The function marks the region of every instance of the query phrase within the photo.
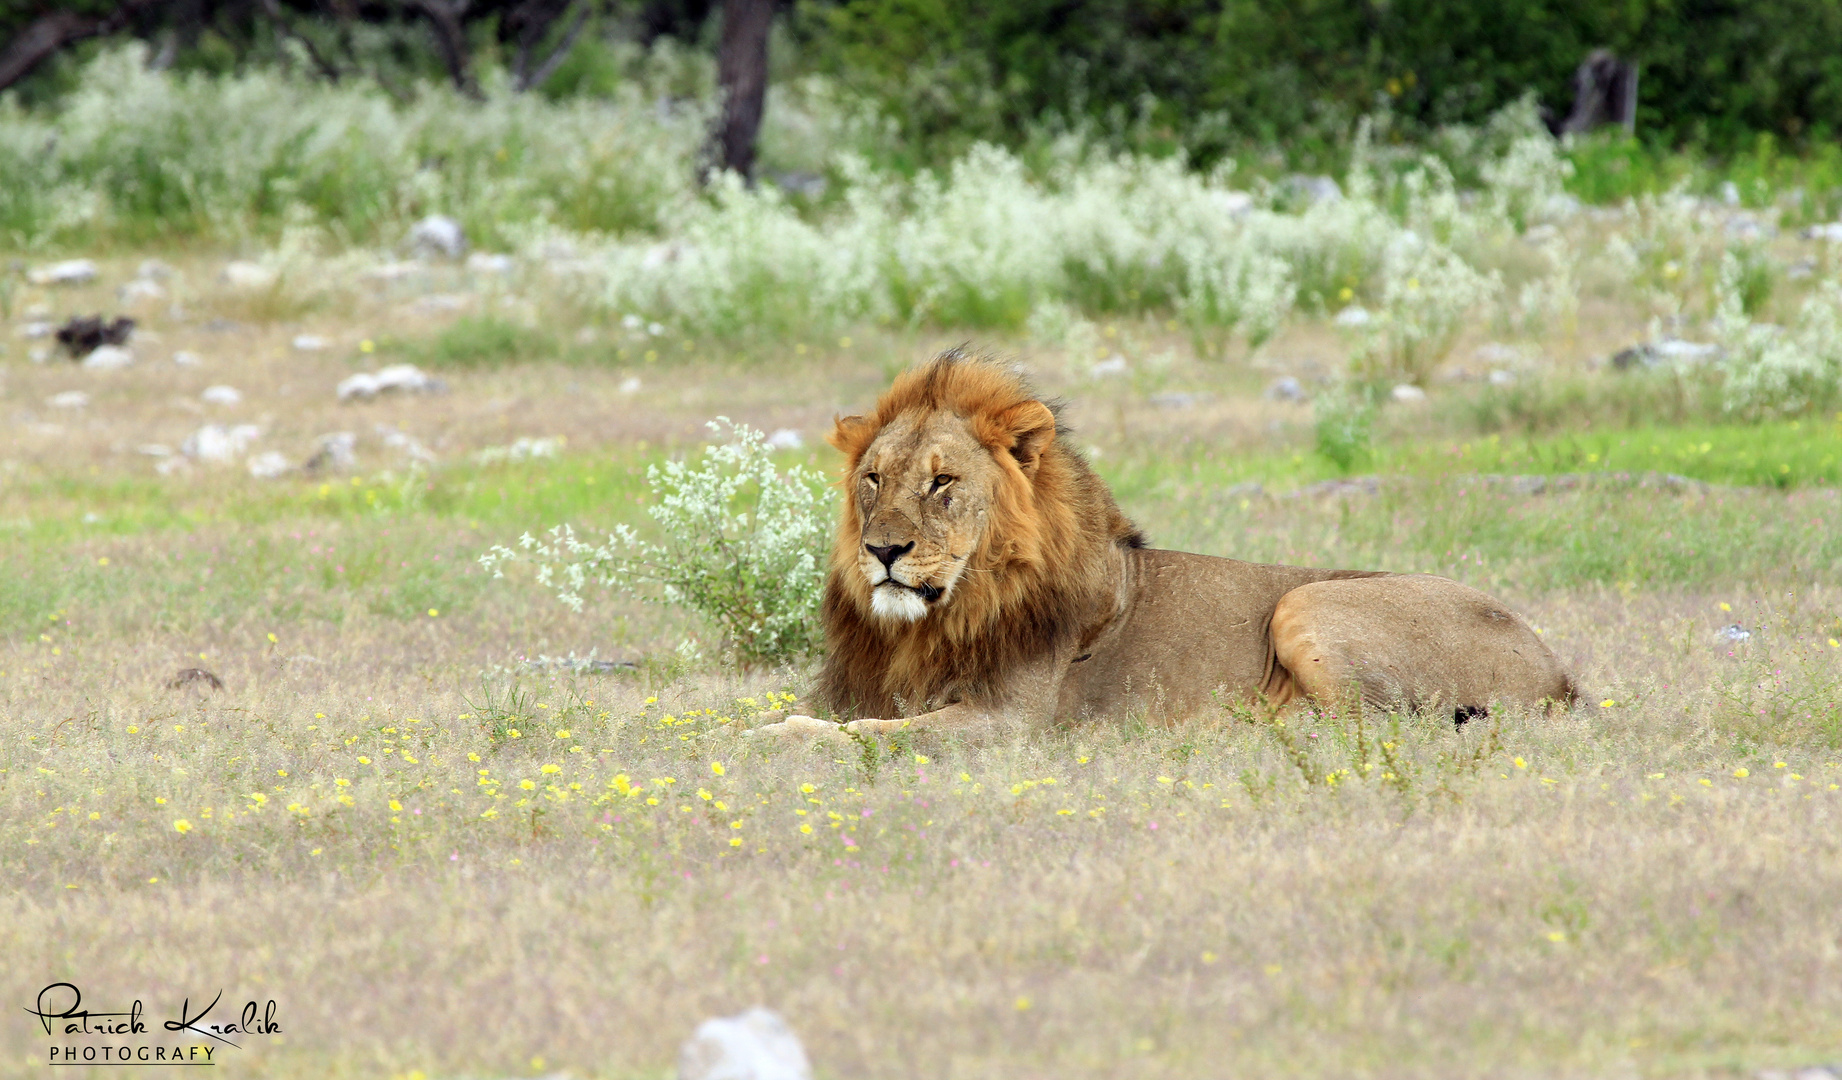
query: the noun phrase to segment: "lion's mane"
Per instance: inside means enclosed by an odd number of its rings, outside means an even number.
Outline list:
[[[966,698],[993,700],[1016,665],[1096,633],[1114,606],[1113,586],[1107,573],[1109,548],[1140,548],[1146,542],[1081,455],[1068,445],[1057,404],[1055,437],[1041,453],[1032,476],[1019,464],[1017,445],[1005,421],[1011,410],[1039,400],[1020,375],[993,360],[953,350],[899,376],[868,416],[840,419],[828,440],[845,455],[845,485],[884,426],[909,412],[946,410],[963,417],[1003,474],[987,514],[985,531],[955,592],[924,618],[904,624],[871,617],[871,590],[856,567],[863,525],[855,499],[844,498],[822,606],[828,653],[819,678],[819,693],[828,706],[844,717],[911,715]]]

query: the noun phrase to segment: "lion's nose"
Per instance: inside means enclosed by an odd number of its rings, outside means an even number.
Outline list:
[[[880,546],[865,544],[866,550],[881,562],[886,569],[892,568],[893,562],[902,555],[907,553],[914,548],[914,541],[898,546],[894,545]]]

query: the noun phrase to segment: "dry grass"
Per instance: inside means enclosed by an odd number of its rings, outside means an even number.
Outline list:
[[[1156,380],[1119,393],[1039,354],[1108,467],[1144,474],[1125,501],[1160,540],[1228,554],[1440,570],[1505,593],[1575,667],[1593,699],[1559,722],[1509,715],[1462,729],[1407,716],[1366,728],[1318,717],[1279,732],[1241,718],[1017,735],[991,746],[761,747],[716,728],[806,684],[807,670],[743,673],[671,660],[684,622],[618,601],[576,617],[516,582],[491,586],[464,568],[485,545],[559,518],[631,519],[638,465],[718,412],[816,437],[835,409],[863,405],[895,364],[937,343],[895,336],[779,357],[602,366],[559,361],[449,373],[449,396],[338,406],[330,386],[368,357],[357,341],[426,338],[438,321],[400,299],[355,297],[350,305],[218,335],[156,315],[160,345],[118,374],[8,364],[0,505],[4,638],[0,643],[0,999],[23,1007],[46,982],[70,979],[98,1006],[141,998],[157,1011],[199,994],[277,1000],[285,1032],[229,1056],[234,1074],[287,1077],[664,1076],[697,1021],[762,1001],[784,1011],[824,1076],[1563,1075],[1721,1076],[1842,1056],[1842,672],[1834,492],[1591,490],[1541,497],[1479,496],[1465,479],[1389,486],[1376,498],[1247,500],[1186,469],[1185,440],[1272,454],[1299,447],[1302,409],[1257,399],[1266,373],[1178,358]],[[236,419],[267,423],[265,443],[298,455],[318,432],[361,428],[359,476],[256,482],[236,468],[157,478],[134,444],[177,441],[200,420],[197,390],[221,381],[246,392]],[[520,435],[568,435],[570,457],[526,466],[466,466],[464,453]],[[368,425],[407,429],[443,458],[415,493]],[[595,648],[641,666],[594,677],[532,672],[518,658]],[[23,1017],[0,1026],[4,1072],[37,1075],[48,1040]],[[223,694],[167,688],[174,670],[198,664],[224,676]],[[1211,399],[1177,414],[1150,400],[1164,389],[1207,389]],[[94,396],[74,418],[41,403],[73,386]],[[284,345],[303,331],[336,337],[341,349],[297,354]],[[1715,629],[1738,620],[1755,631],[1747,645],[1717,644]],[[201,351],[205,368],[168,367],[171,348]]]

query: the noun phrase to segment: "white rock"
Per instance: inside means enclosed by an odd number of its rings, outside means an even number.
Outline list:
[[[566,441],[561,437],[549,437],[541,438],[521,437],[509,445],[485,448],[474,455],[475,460],[483,464],[505,461],[520,461],[556,457]],[[396,437],[413,442],[398,432]],[[386,444],[390,444],[391,435],[386,435]]]
[[[131,366],[134,361],[133,353],[128,349],[118,346],[104,344],[91,351],[82,361],[83,368],[95,370],[115,370]]]
[[[1493,386],[1502,387],[1512,385],[1517,382],[1517,376],[1513,371],[1498,369],[1490,372],[1487,378],[1488,383]]]
[[[646,330],[649,335],[655,337],[661,336],[665,333],[666,329],[661,323],[653,322],[648,324]]]
[[[119,298],[126,303],[135,303],[141,301],[155,301],[166,298],[166,290],[154,280],[136,278],[126,283],[118,290]]]
[[[1126,374],[1129,370],[1129,364],[1123,356],[1115,354],[1106,359],[1096,362],[1091,369],[1093,376],[1097,378]]]
[[[1334,319],[1335,325],[1347,327],[1359,327],[1368,325],[1372,320],[1371,314],[1364,308],[1357,305],[1350,305],[1338,312]]]
[[[291,470],[292,466],[286,456],[277,451],[266,451],[250,457],[246,464],[249,474],[260,479],[271,479],[282,475]]]
[[[1750,641],[1752,633],[1736,623],[1722,628],[1716,633],[1717,640],[1725,643],[1738,644]]]
[[[481,252],[475,252],[468,256],[465,265],[467,270],[477,273],[507,274],[515,270],[515,261],[511,256],[504,254],[492,254]]]
[[[801,1043],[778,1014],[759,1005],[734,1017],[706,1019],[681,1049],[677,1080],[811,1080],[811,1067]]]
[[[156,258],[150,258],[143,261],[137,269],[137,278],[144,280],[164,280],[173,276],[173,270],[169,265]]]
[[[163,444],[150,443],[137,446],[136,452],[145,456],[160,458],[170,457],[174,452],[172,448]]]
[[[629,376],[623,379],[618,388],[620,393],[624,395],[632,395],[638,393],[642,387],[642,381],[636,376]]]
[[[181,451],[186,457],[205,462],[227,462],[235,460],[261,435],[260,429],[256,425],[248,424],[231,426],[207,424],[194,431],[182,444]]]
[[[38,364],[45,364],[51,357],[51,349],[44,347],[31,348],[28,352],[28,358],[31,363]]]
[[[370,279],[382,281],[394,281],[424,273],[426,269],[419,263],[413,262],[397,262],[385,264],[366,270],[362,276]]]
[[[802,436],[797,430],[786,428],[776,429],[766,440],[765,444],[768,448],[778,450],[797,450],[803,448],[805,444]]]
[[[86,407],[90,401],[90,395],[82,391],[73,390],[56,394],[47,399],[47,403],[53,408],[74,409]]]
[[[243,395],[233,387],[226,385],[216,385],[206,388],[201,395],[201,399],[208,404],[229,406],[238,404],[242,401]]]
[[[356,466],[356,434],[349,431],[339,431],[320,436],[318,440],[319,449],[308,461],[304,467],[315,470],[324,468],[347,469]]]
[[[1736,182],[1729,180],[1721,183],[1719,190],[1719,198],[1726,206],[1738,206],[1741,201],[1741,195]]]
[[[175,365],[185,367],[193,367],[202,366],[203,360],[195,353],[188,351],[179,351],[174,353],[172,361]]]
[[[51,336],[56,328],[54,323],[44,320],[36,320],[24,324],[19,331],[20,335],[28,339],[39,339]]]
[[[319,351],[329,348],[331,344],[327,339],[316,335],[302,334],[293,338],[291,344],[293,349],[300,351]]]
[[[427,375],[412,364],[389,365],[375,373],[355,373],[337,384],[336,393],[339,400],[370,399],[381,393],[396,391],[407,392],[429,392],[442,390],[445,384]]]
[[[1842,243],[1842,221],[1820,224],[1808,227],[1802,231],[1801,236],[1805,239]]]
[[[76,259],[59,262],[28,272],[28,281],[35,285],[79,285],[94,281],[98,275],[97,265],[90,259]]]
[[[1299,380],[1291,376],[1285,376],[1273,382],[1266,390],[1264,396],[1270,400],[1297,402],[1304,402],[1308,396]]]
[[[413,436],[384,424],[378,424],[375,429],[382,438],[386,446],[400,451],[413,460],[432,464],[437,457]]]
[[[256,262],[239,260],[228,263],[222,271],[222,277],[225,283],[236,289],[254,291],[270,288],[278,281],[279,275],[276,270]]]
[[[1692,342],[1674,339],[1665,339],[1655,343],[1650,347],[1657,356],[1671,360],[1704,360],[1717,356],[1721,349],[1717,344]]]
[[[645,321],[640,316],[632,314],[625,314],[621,321],[624,328],[630,331],[637,332],[643,329]]]
[[[467,242],[461,225],[453,219],[444,215],[436,214],[424,218],[411,229],[408,236],[408,245],[420,256],[459,259],[466,254]]]
[[[1391,391],[1391,396],[1394,401],[1402,403],[1417,403],[1427,401],[1427,396],[1424,390],[1417,386],[1409,384],[1395,385]]]

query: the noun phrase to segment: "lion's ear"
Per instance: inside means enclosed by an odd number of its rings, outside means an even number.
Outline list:
[[[827,442],[853,460],[862,454],[873,440],[874,425],[863,416],[835,417],[834,429],[826,436]]]
[[[1042,455],[1054,440],[1056,423],[1053,412],[1040,401],[1031,400],[1013,406],[1001,413],[997,419],[1009,442],[1008,449],[1026,475],[1033,473]]]

